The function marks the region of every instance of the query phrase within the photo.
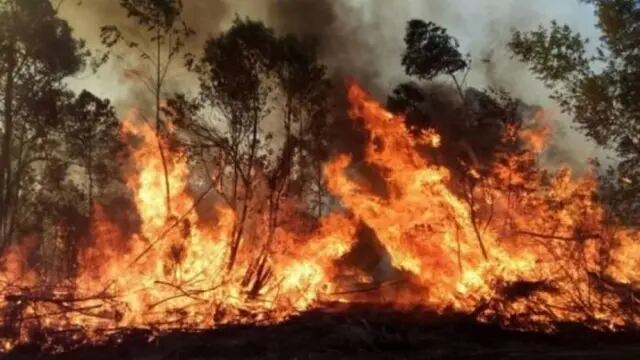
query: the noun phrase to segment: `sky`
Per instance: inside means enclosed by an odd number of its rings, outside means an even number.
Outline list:
[[[355,77],[381,99],[397,84],[405,79],[400,61],[404,47],[403,39],[406,21],[417,18],[438,23],[459,39],[461,51],[471,53],[474,67],[467,80],[471,86],[500,85],[525,102],[544,106],[555,135],[552,146],[555,150],[548,160],[552,163],[567,162],[578,170],[585,169],[589,158],[598,157],[607,162],[606,154],[573,129],[569,117],[561,115],[556,104],[548,98],[549,93],[524,65],[513,59],[505,47],[513,29],[530,30],[556,19],[561,25],[565,23],[588,38],[596,40],[598,36],[592,7],[576,0],[377,0],[336,0],[331,2],[333,14],[327,17],[316,4],[300,11],[295,1],[309,3],[315,0],[184,0],[186,18],[194,23],[199,33],[193,46],[196,50],[207,36],[211,36],[228,27],[235,16],[248,17],[261,20],[277,29],[293,29],[300,32],[310,32],[329,39],[324,49],[323,60],[330,67],[341,68],[343,74]],[[99,48],[98,27],[111,22],[126,22],[115,0],[86,0],[78,2],[74,0],[62,4],[61,13],[76,30],[76,35],[87,40],[89,47]],[[86,88],[100,96],[112,99],[122,113],[138,100],[125,71],[132,64],[127,61],[114,60],[107,64],[96,74],[86,74],[70,80],[70,85],[76,90]],[[194,88],[193,78],[184,71],[172,74],[171,82],[177,89],[186,90]],[[482,59],[491,59],[489,66]]]

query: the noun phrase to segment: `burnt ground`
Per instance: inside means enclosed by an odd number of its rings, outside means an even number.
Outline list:
[[[574,325],[562,326],[559,332],[552,334],[504,330],[497,326],[477,323],[468,316],[459,314],[436,315],[423,310],[401,311],[360,306],[346,309],[319,310],[311,311],[279,324],[260,326],[242,325],[226,326],[212,330],[196,332],[174,332],[155,338],[144,330],[131,330],[102,345],[84,346],[62,354],[44,354],[37,346],[23,346],[0,358],[4,360],[41,359],[140,360],[277,359],[527,359],[640,359],[640,334],[636,332],[614,333],[599,333]]]

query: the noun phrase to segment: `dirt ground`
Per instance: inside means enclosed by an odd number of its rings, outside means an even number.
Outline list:
[[[523,359],[640,359],[640,334],[636,332],[606,334],[594,332],[575,325],[565,326],[559,333],[549,334],[505,330],[493,325],[479,324],[466,315],[456,314],[441,316],[421,310],[405,311],[382,310],[365,307],[354,307],[349,309],[312,311],[276,325],[260,326],[226,326],[212,330],[196,332],[174,332],[154,338],[148,331],[134,330],[121,334],[105,344],[86,346],[61,354],[45,354],[37,346],[23,346],[0,358],[10,360],[36,359],[143,360],[275,359]]]

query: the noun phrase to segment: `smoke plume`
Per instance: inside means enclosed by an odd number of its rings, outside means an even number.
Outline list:
[[[585,166],[587,158],[601,155],[591,143],[571,128],[570,119],[561,115],[556,104],[548,99],[548,92],[523,65],[513,60],[506,47],[512,29],[529,30],[556,18],[561,24],[565,22],[589,37],[597,37],[591,8],[583,4],[547,0],[531,3],[514,0],[503,1],[443,0],[426,1],[412,0],[391,2],[384,0],[270,0],[262,1],[240,0],[185,0],[185,20],[198,33],[187,42],[187,50],[197,54],[208,37],[213,36],[227,28],[235,17],[247,17],[263,21],[279,34],[292,33],[301,36],[312,36],[318,39],[321,59],[328,66],[330,74],[339,87],[344,78],[353,78],[383,101],[397,84],[407,80],[400,63],[404,47],[403,36],[407,21],[416,18],[437,22],[460,40],[461,50],[472,57],[472,69],[467,83],[474,87],[501,86],[523,102],[542,105],[550,115],[550,122],[557,136],[547,159],[549,163],[568,162],[578,169]],[[65,3],[60,11],[76,30],[77,36],[86,39],[90,47],[99,48],[99,25],[117,25],[134,35],[137,31],[133,19],[128,19],[116,0],[93,0]],[[115,60],[105,66],[96,77],[72,82],[74,86],[88,88],[99,95],[111,98],[121,109],[140,104],[148,97],[140,87],[123,77],[125,70],[139,66],[138,59],[128,58],[124,64]],[[176,70],[168,80],[170,89],[186,91],[195,88],[195,79],[177,64]]]

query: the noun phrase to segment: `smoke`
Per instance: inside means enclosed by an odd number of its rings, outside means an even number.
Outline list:
[[[111,51],[110,61],[100,68],[97,74],[89,73],[70,81],[71,87],[76,89],[87,88],[97,95],[111,99],[120,114],[124,115],[128,110],[134,107],[143,111],[152,107],[153,97],[138,76],[147,73],[150,65],[136,53],[125,48],[116,48]],[[127,17],[126,11],[121,7],[118,0],[76,0],[62,3],[59,9],[61,17],[67,20],[75,31],[75,36],[84,40],[91,51],[98,56],[105,52],[100,39],[100,29],[104,26],[115,26],[120,29],[127,39],[135,42],[145,51],[152,52],[149,34],[131,18]],[[194,35],[185,40],[184,53],[198,53],[206,40],[230,24],[230,8],[225,0],[208,0],[204,1],[186,1],[183,14],[185,22],[196,31]],[[187,91],[191,89],[196,79],[184,69],[184,62],[182,58],[177,58],[172,61],[172,66],[166,79],[166,88],[171,92],[178,90]]]
[[[510,39],[512,29],[529,30],[548,23],[553,19],[568,24],[578,31],[593,39],[598,37],[592,8],[580,3],[544,1],[529,3],[515,0],[505,1],[488,0],[482,1],[464,0],[406,1],[390,3],[383,0],[362,1],[302,0],[271,1],[270,23],[280,31],[306,35],[314,35],[320,39],[321,55],[332,70],[335,78],[351,76],[361,83],[379,99],[384,99],[395,85],[407,79],[400,64],[404,46],[403,37],[407,20],[415,18],[433,21],[445,27],[454,36],[460,40],[460,50],[471,55],[472,67],[468,80],[468,85],[481,88],[490,86],[504,88],[513,96],[528,104],[538,105],[544,108],[554,135],[542,161],[551,167],[566,162],[579,171],[586,170],[588,158],[606,156],[593,143],[571,127],[571,119],[561,113],[557,104],[549,98],[549,92],[528,70],[524,65],[513,59],[506,46]]]
[[[598,155],[595,146],[570,127],[570,119],[561,116],[555,103],[549,100],[548,92],[523,65],[513,60],[506,47],[513,29],[529,30],[556,18],[560,23],[566,22],[591,38],[596,37],[592,10],[584,5],[553,0],[541,0],[529,3],[518,0],[407,0],[401,1],[373,0],[185,0],[184,20],[197,32],[185,45],[185,50],[198,55],[207,39],[227,29],[235,17],[247,17],[264,22],[278,33],[313,37],[318,39],[320,61],[326,64],[338,92],[336,99],[345,99],[341,85],[345,78],[354,79],[381,101],[399,84],[411,80],[404,73],[400,62],[405,47],[404,35],[407,22],[415,18],[434,22],[446,28],[450,34],[459,39],[461,52],[470,54],[473,63],[467,85],[479,88],[502,87],[513,96],[528,104],[537,104],[545,108],[547,117],[554,131],[555,139],[543,160],[550,166],[568,163],[578,170],[586,168],[587,158]],[[143,111],[152,108],[152,95],[131,75],[145,70],[146,64],[137,57],[124,57],[110,62],[95,76],[88,76],[71,85],[88,88],[100,96],[111,98],[122,113],[134,105]],[[91,48],[100,48],[99,27],[105,25],[114,25],[135,37],[142,46],[146,46],[143,35],[115,0],[86,0],[77,6],[65,5],[62,14]],[[382,197],[387,196],[388,190],[381,171],[362,162],[364,145],[370,139],[351,122],[338,122],[332,129],[331,139],[334,152],[351,152],[355,166],[351,170],[356,180],[369,186],[371,191]],[[372,230],[363,225],[358,231],[358,245],[342,260],[384,278],[391,274],[391,266],[384,260],[387,255]],[[448,121],[464,121],[449,87],[437,84],[426,88],[431,115]],[[183,70],[179,59],[168,80],[167,91],[194,91],[198,84],[192,75]],[[339,113],[347,104],[337,104]],[[589,20],[576,23],[577,18]],[[477,139],[488,143],[491,139]]]
[[[548,92],[523,65],[512,59],[506,47],[512,29],[529,30],[555,19],[572,27],[591,38],[597,38],[593,8],[577,2],[562,2],[547,0],[530,3],[514,0],[437,0],[429,1],[411,0],[391,2],[384,0],[269,0],[263,1],[241,0],[185,0],[185,19],[198,33],[188,41],[186,50],[197,54],[208,37],[213,36],[227,28],[236,16],[262,20],[279,34],[292,33],[301,36],[312,36],[318,39],[321,59],[328,67],[338,88],[345,78],[353,78],[383,101],[399,82],[408,81],[401,66],[405,26],[408,20],[416,18],[437,22],[460,40],[460,50],[472,56],[472,69],[467,84],[474,87],[501,86],[525,103],[542,105],[553,116],[550,122],[556,136],[548,162],[553,165],[559,162],[568,162],[578,169],[585,167],[587,158],[601,155],[594,145],[572,128],[570,118],[561,115],[557,105],[549,99]],[[102,25],[116,25],[133,34],[139,31],[114,0],[86,0],[79,3],[70,2],[61,7],[62,14],[76,30],[77,35],[87,40],[90,47],[99,48],[98,28]],[[124,69],[142,67],[138,59],[127,59],[128,65],[111,61],[97,75],[71,82],[78,87],[87,87],[99,95],[113,99],[119,107],[126,108],[135,104],[140,105],[146,97],[142,86],[132,86],[130,80],[123,77]],[[168,80],[170,89],[190,90],[194,88],[195,79],[178,65]]]

